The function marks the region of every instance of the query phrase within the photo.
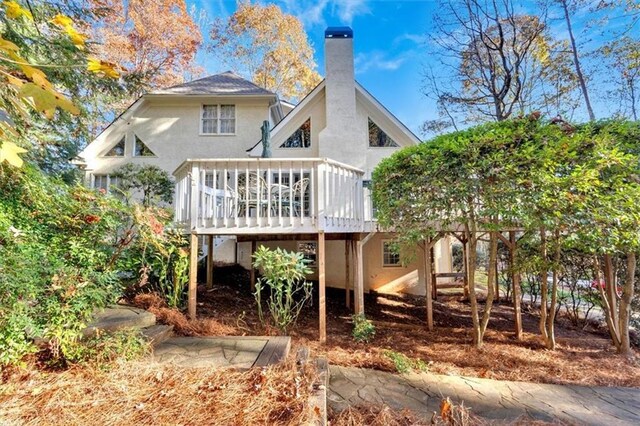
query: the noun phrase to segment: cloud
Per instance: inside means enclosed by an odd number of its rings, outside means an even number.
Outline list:
[[[338,16],[343,23],[351,25],[354,17],[358,15],[368,14],[371,13],[366,0],[332,0],[332,5],[334,13]]]
[[[417,34],[405,33],[398,36],[394,39],[393,44],[399,44],[405,41],[408,41],[415,44],[420,46],[426,44],[429,39],[428,34]]]
[[[361,74],[371,70],[394,71],[401,67],[404,62],[408,59],[408,55],[404,54],[394,58],[387,57],[385,52],[380,51],[375,51],[367,53],[361,53],[357,54],[354,60],[356,70],[356,74]]]
[[[351,25],[355,17],[360,15],[372,13],[368,5],[370,0],[281,0],[282,7],[286,12],[295,15],[307,29],[316,26],[327,26],[325,17],[327,13],[338,18],[342,24]]]

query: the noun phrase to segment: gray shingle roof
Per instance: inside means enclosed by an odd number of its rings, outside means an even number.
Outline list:
[[[150,94],[171,95],[171,94],[178,95],[271,95],[275,96],[274,93],[262,88],[230,71],[210,76],[167,88],[157,90],[150,92]]]

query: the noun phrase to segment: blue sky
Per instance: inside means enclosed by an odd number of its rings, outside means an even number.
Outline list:
[[[281,6],[283,10],[296,16],[302,21],[315,51],[319,72],[324,75],[324,31],[327,26],[350,25],[354,31],[354,50],[357,80],[413,131],[418,135],[420,126],[426,118],[435,118],[435,112],[430,102],[421,93],[423,68],[425,61],[425,37],[431,24],[432,14],[435,3],[431,1],[408,0],[402,1],[339,0],[286,0],[272,2]],[[208,19],[227,16],[235,10],[236,2],[226,0],[210,1],[186,0],[205,12]],[[208,74],[225,71],[227,67],[218,63],[203,51],[197,58]]]
[[[428,52],[429,46],[428,35],[433,33],[433,17],[437,7],[437,0],[259,0],[264,3],[276,3],[286,12],[299,17],[314,48],[319,73],[324,75],[324,31],[327,26],[347,25],[353,28],[356,72],[356,79],[414,132],[421,138],[420,127],[425,120],[438,118],[434,103],[422,94],[424,69],[428,66],[435,68],[436,73],[447,73]],[[588,4],[571,13],[576,34],[585,43],[581,46],[587,51],[601,45],[602,40],[614,37],[613,33],[624,26],[626,19],[620,11],[607,11],[596,14],[589,13],[599,0],[587,0]],[[613,114],[613,101],[606,97],[608,72],[601,62],[593,61],[589,64],[588,58],[583,58],[587,73],[594,76],[590,89],[596,115],[600,118]],[[206,44],[208,20],[228,17],[236,8],[236,0],[186,0],[206,17],[200,21]],[[566,24],[557,5],[549,14],[549,30],[555,38],[567,39]],[[197,59],[207,74],[226,71],[227,67],[219,63],[202,49]],[[532,12],[533,0],[513,1],[520,12]],[[582,107],[573,118],[580,121],[586,118],[586,112]],[[635,33],[639,23],[630,32]]]

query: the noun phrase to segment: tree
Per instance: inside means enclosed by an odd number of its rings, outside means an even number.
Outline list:
[[[143,206],[147,207],[161,202],[168,203],[172,202],[174,188],[173,182],[167,172],[154,165],[146,165],[142,166],[129,163],[117,169],[113,172],[113,176],[119,179],[118,190],[125,195],[126,199],[140,198]]]
[[[0,15],[0,119],[0,162],[5,160],[15,166],[21,166],[22,160],[18,155],[30,150],[28,156],[46,170],[55,171],[63,164],[68,164],[69,155],[77,149],[77,141],[83,133],[83,125],[88,114],[82,100],[104,90],[117,90],[119,74],[115,65],[101,60],[94,56],[86,36],[80,30],[85,19],[90,19],[85,10],[69,2],[63,2],[55,6],[39,1],[33,1],[28,4],[16,1],[4,1],[3,6],[5,14]]]
[[[276,5],[263,5],[242,1],[235,12],[226,20],[217,19],[212,25],[210,33],[212,41],[206,49],[241,74],[248,74],[255,83],[286,98],[299,98],[305,95],[320,82],[320,77],[316,70],[314,59],[314,51],[308,40],[300,20],[293,16],[286,14]]]
[[[452,109],[463,116],[463,122],[476,122],[489,120],[502,121],[517,113],[525,112],[530,101],[526,90],[528,81],[533,80],[533,65],[536,60],[548,57],[548,37],[543,19],[536,16],[516,13],[511,0],[502,0],[488,3],[477,0],[448,0],[441,3],[440,12],[435,16],[436,34],[432,39],[439,48],[435,53],[444,65],[447,81],[451,81],[452,71],[455,76],[453,85],[444,85],[442,81],[432,79],[426,91],[435,98],[442,109],[446,104],[449,120]]]
[[[196,54],[202,42],[202,38],[200,30],[187,10],[185,0],[90,0],[93,10],[103,18],[90,29],[98,44],[96,48],[105,58],[126,68],[129,74],[135,75],[142,79],[143,86],[131,96],[139,96],[143,90],[171,86],[184,82],[185,78],[191,74],[198,72],[194,63]]]
[[[582,70],[582,66],[577,43],[575,37],[572,25],[571,14],[572,14],[571,7],[568,0],[560,0],[560,1],[568,31],[575,72],[580,85],[580,89],[588,112],[589,118],[593,122],[596,118],[591,103],[585,77]]]
[[[618,73],[615,79],[615,83],[617,87],[615,94],[621,101],[623,107],[621,112],[623,116],[629,116],[634,120],[638,120],[640,105],[640,40],[636,40],[630,37],[623,37],[608,44],[601,49],[602,54],[611,61],[612,66]]]

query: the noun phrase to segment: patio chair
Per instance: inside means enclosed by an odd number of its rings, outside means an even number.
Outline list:
[[[264,178],[255,172],[250,172],[247,180],[247,175],[244,173],[238,176],[237,196],[238,204],[238,216],[242,217],[248,213],[252,216],[251,210],[261,209],[263,213],[267,207],[269,202],[268,197],[268,186]]]

